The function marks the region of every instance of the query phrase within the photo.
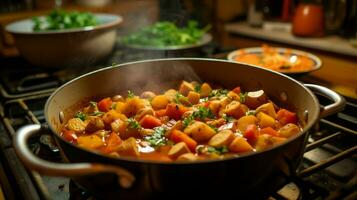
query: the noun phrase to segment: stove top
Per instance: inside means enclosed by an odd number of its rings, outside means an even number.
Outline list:
[[[107,66],[136,60],[175,56],[162,52],[158,54],[129,50],[117,47],[113,54],[105,63],[81,69],[62,69],[58,70],[37,68],[29,65],[22,58],[12,58],[0,60],[2,67],[0,71],[0,90],[1,94],[0,115],[1,120],[0,129],[0,181],[3,192],[8,199],[96,199],[87,192],[79,187],[70,178],[44,176],[32,171],[27,171],[17,157],[11,144],[12,138],[18,128],[26,124],[45,124],[43,109],[48,97],[56,88],[71,79],[87,72]],[[357,158],[355,154],[357,150],[357,104],[353,101],[349,101],[344,111],[337,114],[320,120],[318,128],[309,138],[304,158],[299,170],[299,176],[289,178],[285,185],[278,191],[271,195],[270,199],[357,199],[357,194],[354,189],[357,183]],[[57,162],[63,162],[59,154],[58,148],[54,145],[52,135],[43,134],[39,137],[32,139],[29,144],[33,152],[42,158]],[[208,57],[225,57],[218,53],[225,52],[217,45],[210,45],[195,53],[190,53],[187,57],[201,56]],[[329,100],[319,97],[321,104],[327,104]]]

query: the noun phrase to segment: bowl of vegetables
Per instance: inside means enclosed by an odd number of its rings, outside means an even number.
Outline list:
[[[125,36],[120,39],[120,43],[125,46],[131,48],[142,50],[156,50],[158,51],[181,50],[197,48],[203,46],[207,44],[212,41],[212,36],[206,32],[210,29],[209,25],[202,28],[199,28],[197,21],[189,20],[186,26],[180,27],[172,22],[167,21],[163,21],[157,22],[149,26],[141,28],[141,29],[135,32]]]
[[[6,31],[12,34],[15,40],[15,44],[21,55],[32,64],[39,67],[49,67],[53,68],[81,66],[92,64],[104,58],[110,54],[114,46],[116,38],[116,28],[123,20],[121,16],[105,14],[58,10],[54,10],[45,16],[30,18],[14,22],[6,26]]]

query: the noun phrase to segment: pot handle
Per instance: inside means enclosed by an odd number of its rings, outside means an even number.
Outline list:
[[[346,101],[342,96],[335,92],[325,87],[319,85],[311,84],[303,84],[313,92],[324,96],[328,98],[333,101],[333,103],[325,106],[321,106],[320,115],[321,118],[334,114],[344,109],[344,108]]]
[[[125,169],[117,166],[95,163],[56,163],[47,161],[40,158],[34,155],[28,147],[27,142],[29,138],[38,134],[39,134],[42,129],[46,129],[42,126],[37,124],[22,126],[17,132],[14,138],[13,145],[17,154],[24,164],[31,169],[37,171],[42,174],[52,176],[78,176],[94,174],[103,173],[113,173],[117,175],[119,179],[119,183],[121,187],[126,188],[130,188],[133,184],[135,180],[134,175]]]

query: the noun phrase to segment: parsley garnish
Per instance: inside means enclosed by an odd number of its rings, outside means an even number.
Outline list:
[[[182,93],[177,92],[174,99],[173,100],[175,103],[180,104],[184,103],[184,104],[192,106],[190,105],[193,105],[189,102],[188,98],[181,94]]]
[[[135,95],[132,91],[128,90],[128,94],[127,97],[130,98],[134,98],[135,96]]]
[[[195,92],[200,93],[201,91],[201,87],[198,83],[196,86],[195,84],[194,90]]]
[[[216,117],[215,116],[209,108],[203,107],[198,107],[198,109],[193,112],[192,115],[189,116],[183,119],[183,123],[184,127],[187,127],[194,119],[198,119],[203,120],[207,118],[208,118],[212,119]]]
[[[209,146],[207,149],[208,152],[210,153],[223,154],[229,152],[228,148],[225,146],[219,147],[215,147]]]
[[[146,136],[144,138],[145,141],[149,142],[152,147],[156,148],[163,145],[167,144],[168,142],[167,138],[165,136],[166,128],[162,127],[157,127],[155,128],[154,129],[154,133],[152,135]]]
[[[255,115],[256,113],[256,111],[254,110],[250,110],[246,112],[246,115]]]
[[[209,97],[215,97],[213,96],[217,97],[226,96],[229,91],[225,89],[215,89],[214,91],[213,89],[209,95]]]
[[[223,114],[222,117],[226,122],[230,122],[234,120],[234,118],[230,116],[228,116],[225,114]]]
[[[82,120],[83,121],[85,121],[86,117],[87,117],[86,114],[85,114],[82,112],[78,112],[75,114],[75,118],[78,118]]]
[[[141,124],[140,126],[139,122],[132,118],[128,118],[127,120],[128,124],[128,127],[134,129],[140,129],[141,128]]]
[[[246,97],[248,93],[246,92],[244,93],[239,93],[240,101],[242,103],[244,103],[246,99]]]

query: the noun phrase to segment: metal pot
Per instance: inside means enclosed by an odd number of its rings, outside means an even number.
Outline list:
[[[43,160],[32,154],[26,144],[27,140],[37,134],[42,130],[49,131],[39,125],[28,125],[20,129],[15,136],[14,144],[17,154],[27,167],[46,175],[57,176],[72,176],[76,182],[96,195],[105,199],[114,198],[130,198],[140,199],[165,194],[187,197],[200,196],[205,195],[210,197],[215,196],[262,198],[279,187],[286,177],[296,175],[296,170],[302,157],[307,137],[320,117],[326,116],[342,110],[345,102],[343,98],[334,92],[321,86],[303,84],[287,76],[268,70],[244,64],[220,60],[206,59],[164,59],[144,61],[124,64],[92,72],[72,80],[58,89],[51,95],[46,104],[45,111],[46,120],[64,157],[70,163],[54,163]],[[115,94],[123,94],[129,89],[138,93],[148,89],[156,91],[177,86],[182,79],[189,80],[202,80],[220,84],[225,87],[231,88],[238,85],[246,91],[262,89],[268,94],[273,101],[279,105],[295,109],[304,127],[302,133],[290,138],[284,143],[260,152],[248,153],[236,158],[229,158],[222,160],[207,160],[194,162],[176,163],[163,163],[152,161],[146,161],[129,158],[113,158],[80,148],[66,141],[59,135],[63,121],[71,117],[68,107],[73,109],[73,105],[87,97],[102,97]],[[321,106],[311,90],[321,93],[334,101],[331,105]]]

